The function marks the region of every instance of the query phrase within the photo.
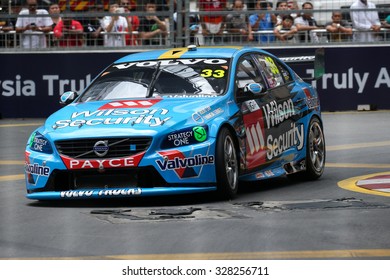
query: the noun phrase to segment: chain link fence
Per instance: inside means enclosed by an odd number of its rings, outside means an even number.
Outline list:
[[[217,12],[201,11],[192,1],[176,0],[162,6],[157,5],[154,9],[148,9],[146,5],[132,9],[130,0],[120,0],[116,3],[106,3],[90,5],[81,11],[69,8],[69,0],[65,8],[59,9],[57,13],[50,13],[51,5],[36,5],[37,14],[28,13],[34,5],[10,5],[2,4],[2,9],[0,15],[0,52],[13,51],[45,51],[82,50],[87,51],[96,50],[160,48],[181,47],[192,44],[221,46],[226,45],[247,45],[263,47],[324,45],[385,44],[390,44],[390,4],[377,5],[376,9],[369,11],[378,13],[381,27],[377,30],[355,28],[351,18],[351,11],[349,7],[339,7],[335,9],[312,9],[312,13],[317,16],[323,13],[331,16],[333,12],[339,12],[342,22],[332,24],[340,29],[331,32],[327,23],[320,25],[309,31],[290,31],[295,28],[282,23],[293,15],[297,17],[306,11],[302,10],[278,10],[274,7],[270,7],[265,11],[246,9],[236,9],[232,6]],[[255,15],[266,14],[278,20],[278,25],[275,21],[272,26],[267,29],[254,28],[251,24]],[[207,17],[219,17],[223,20],[217,24],[209,24],[203,20]],[[370,40],[356,40],[357,34],[370,34]],[[355,11],[365,13],[367,9],[358,9]],[[333,18],[329,18],[330,25]]]

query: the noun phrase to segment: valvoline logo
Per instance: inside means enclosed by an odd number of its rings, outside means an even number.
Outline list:
[[[157,103],[161,101],[161,99],[144,99],[142,100],[128,100],[116,101],[110,102],[100,107],[98,110],[111,109],[133,108],[147,108],[151,107]]]
[[[159,153],[163,158],[163,160],[157,160],[156,162],[161,171],[165,171],[172,170],[181,178],[185,178],[194,177],[198,176],[200,171],[196,172],[195,168],[199,168],[202,166],[210,164],[213,165],[215,161],[213,155],[203,155],[199,154],[189,157],[185,157],[181,151],[175,150],[170,150],[172,151],[160,152]]]

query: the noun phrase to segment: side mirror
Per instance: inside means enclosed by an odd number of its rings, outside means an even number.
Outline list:
[[[64,106],[69,104],[73,102],[78,96],[77,92],[69,91],[65,92],[60,96],[60,104]]]
[[[264,88],[261,84],[257,83],[248,83],[250,84],[246,84],[243,88],[239,88],[237,91],[236,96],[238,102],[241,102],[253,99],[258,98],[266,94],[263,92]]]
[[[246,93],[251,93],[255,95],[260,95],[262,93],[263,87],[258,83],[250,83],[246,85],[243,90],[245,94]]]

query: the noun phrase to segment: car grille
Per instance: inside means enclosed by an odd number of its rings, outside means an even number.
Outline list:
[[[147,150],[151,143],[152,138],[148,137],[134,137],[130,138],[95,138],[72,140],[56,141],[55,144],[57,151],[61,154],[73,158],[83,159],[104,158],[114,158],[131,156]],[[94,149],[94,147],[98,142],[100,143],[105,142],[104,146],[107,150],[106,153],[101,151],[99,156]]]
[[[78,170],[74,171],[64,170],[54,170],[51,175],[45,187],[32,190],[29,192],[58,191],[62,191],[82,189],[106,189],[115,188],[138,187],[144,188],[161,187],[168,187],[168,185],[159,173],[152,167],[141,167],[143,168],[129,169],[121,169],[105,170],[103,173],[95,170]]]

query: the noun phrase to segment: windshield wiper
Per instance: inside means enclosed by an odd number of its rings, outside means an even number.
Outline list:
[[[147,92],[147,96],[145,97],[149,98],[152,97],[154,90],[155,85],[161,72],[160,68],[161,62],[162,61],[158,61],[156,68],[152,76],[151,81],[148,88]]]

